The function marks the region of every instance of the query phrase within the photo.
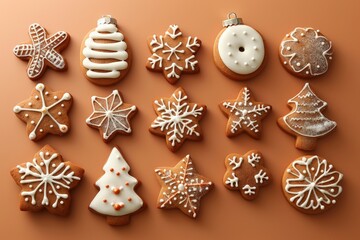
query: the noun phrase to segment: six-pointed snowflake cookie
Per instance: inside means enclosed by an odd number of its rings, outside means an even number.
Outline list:
[[[17,104],[13,109],[13,110],[17,117],[27,124],[26,130],[30,140],[36,141],[41,139],[49,133],[57,135],[62,135],[68,131],[70,127],[70,121],[67,114],[72,104],[72,97],[69,93],[61,91],[53,91],[43,85],[45,84],[39,83],[32,92],[30,98],[27,99]]]
[[[174,84],[179,80],[182,73],[195,73],[199,71],[198,62],[195,56],[201,45],[201,41],[196,37],[184,36],[177,25],[170,25],[164,36],[162,35],[154,35],[148,39],[148,43],[152,56],[148,58],[146,65],[147,69],[159,72],[161,71],[169,83]]]
[[[102,97],[93,96],[92,99],[93,113],[86,120],[87,125],[93,128],[99,129],[104,141],[107,142],[111,141],[112,138],[119,133],[124,134],[130,134],[132,130],[129,121],[134,114],[135,114],[137,109],[135,105],[131,105],[123,102],[120,94],[118,90],[114,90],[110,95],[104,98]]]
[[[283,65],[289,72],[298,77],[307,78],[315,77],[323,74],[327,72],[329,63],[329,60],[332,60],[332,42],[325,37],[320,31],[312,28],[302,28],[298,27],[284,37],[280,45],[280,60],[282,61]]]
[[[343,174],[335,170],[334,166],[327,161],[327,160],[315,155],[307,156],[300,157],[291,163],[284,172],[282,182],[283,192],[286,198],[293,207],[302,212],[309,214],[316,214],[321,213],[333,207],[342,192],[342,187],[339,182],[343,179]]]
[[[206,178],[198,174],[195,169],[189,155],[186,155],[175,167],[164,167],[155,169],[161,188],[157,204],[159,208],[164,209],[177,208],[190,217],[195,218],[198,213],[200,205],[200,199],[213,187],[213,183]]]
[[[25,60],[29,60],[27,72],[28,77],[32,80],[39,79],[44,73],[47,67],[49,67],[55,70],[61,71],[66,69],[66,63],[64,59],[60,54],[61,51],[66,48],[70,40],[69,34],[63,31],[56,32],[55,34],[48,37],[46,31],[43,27],[36,23],[30,25],[29,30],[29,35],[31,39],[31,43],[27,43],[16,45],[12,52],[21,59]]]
[[[182,88],[177,88],[170,98],[161,98],[154,101],[153,106],[155,111],[158,116],[153,122],[149,128],[150,132],[161,136],[165,136],[167,145],[170,150],[174,152],[179,149],[186,139],[195,140],[201,140],[201,129],[199,123],[206,111],[206,106],[189,102],[188,97]]]
[[[255,138],[259,138],[262,129],[261,120],[267,116],[271,110],[271,106],[267,104],[260,102],[256,102],[253,97],[251,91],[246,87],[241,89],[237,98],[233,100],[227,100],[218,105],[226,116],[228,116],[228,122],[226,128],[226,134],[229,138],[237,135],[245,131],[251,136]]]
[[[19,165],[10,172],[16,183],[21,187],[20,200],[20,209],[23,211],[39,211],[45,208],[51,213],[59,215],[66,215],[69,210],[71,199],[69,192],[72,189],[77,186],[84,173],[83,169],[69,162],[64,162],[61,156],[58,152],[48,145],[45,145],[40,151],[35,154],[34,158],[30,161]]]
[[[235,191],[240,191],[243,198],[247,200],[252,200],[256,198],[258,194],[261,187],[268,185],[271,180],[269,172],[264,166],[263,156],[260,152],[255,150],[251,150],[244,155],[240,155],[235,153],[229,154],[225,159],[226,172],[223,179],[223,183],[227,189]]]

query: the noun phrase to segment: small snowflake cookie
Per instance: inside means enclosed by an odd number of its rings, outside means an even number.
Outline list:
[[[344,175],[336,170],[327,160],[315,155],[311,156],[306,156],[300,157],[291,163],[287,168],[284,173],[282,181],[283,193],[290,204],[298,210],[304,213],[311,214],[316,214],[321,213],[333,207],[342,192],[342,187],[340,183]]]
[[[20,209],[23,211],[39,211],[45,208],[48,211],[53,214],[62,215],[66,215],[69,211],[71,199],[69,191],[78,185],[84,173],[83,169],[69,162],[64,162],[60,154],[54,149],[48,145],[45,145],[40,151],[36,153],[33,160],[19,165],[10,172],[17,185],[21,186],[20,201]]]
[[[134,189],[138,184],[138,180],[129,174],[130,168],[119,150],[114,146],[103,168],[105,173],[101,178],[96,181],[95,186],[99,191],[92,201],[89,206],[90,211],[106,216],[108,224],[113,225],[124,225],[130,222],[130,215],[131,215],[139,211],[143,208],[143,201],[136,193]]]
[[[280,45],[280,59],[283,64],[282,64],[289,72],[298,77],[305,78],[311,78],[326,73],[328,69],[329,61],[332,60],[332,42],[323,35],[319,31],[312,28],[302,28],[298,27],[285,36]]]
[[[253,150],[248,152],[244,155],[240,155],[235,153],[229,154],[225,159],[226,172],[223,179],[223,183],[227,189],[235,191],[240,191],[243,198],[247,200],[252,200],[256,198],[259,192],[259,189],[269,184],[271,180],[269,172],[264,166],[262,154],[258,151]]]
[[[231,137],[238,135],[244,131],[254,138],[259,138],[260,136],[262,127],[261,120],[267,116],[271,110],[271,106],[267,104],[260,102],[256,102],[253,97],[251,91],[246,87],[241,89],[237,98],[232,100],[227,100],[219,104],[220,109],[228,118],[228,122],[226,128],[226,136]]]
[[[207,109],[205,105],[198,104],[189,102],[188,97],[183,89],[181,88],[176,89],[170,98],[161,98],[154,101],[153,106],[158,117],[154,120],[149,129],[151,133],[161,136],[165,136],[167,147],[174,152],[180,148],[186,139],[195,140],[200,140],[202,137],[202,132],[199,123]]]
[[[265,56],[265,49],[262,37],[256,30],[249,26],[243,24],[242,19],[237,17],[235,13],[230,13],[227,20],[222,21],[224,29],[216,37],[213,49],[213,54],[215,63],[219,70],[226,76],[235,80],[245,80],[254,77],[262,70]]]
[[[32,92],[30,98],[27,99],[17,104],[13,109],[14,112],[18,118],[27,124],[26,130],[30,140],[37,141],[43,138],[49,133],[57,135],[62,135],[69,131],[70,125],[70,121],[67,113],[70,109],[72,104],[72,97],[69,93],[61,91],[53,91],[45,86],[41,83],[39,83]]]
[[[308,83],[306,83],[301,91],[294,97],[288,100],[288,105],[292,107],[292,111],[286,115],[278,119],[278,125],[286,132],[296,137],[296,148],[304,150],[311,150],[315,149],[317,143],[317,139],[331,132],[336,126],[336,122],[330,120],[324,116],[321,112],[327,105],[327,103],[316,96],[314,92],[311,89]]]
[[[191,159],[189,155],[186,155],[175,167],[165,167],[154,169],[161,187],[161,188],[157,204],[158,208],[165,209],[177,208],[190,217],[196,218],[199,210],[201,198],[211,190],[214,184],[206,178],[198,174],[194,167]]]
[[[148,58],[146,65],[147,69],[151,71],[162,72],[164,76],[169,83],[174,84],[179,80],[182,73],[195,73],[199,71],[198,61],[195,56],[201,45],[201,41],[196,37],[184,36],[177,25],[170,25],[164,36],[162,35],[154,35],[148,39],[148,45],[152,54],[152,56]]]
[[[124,35],[118,30],[117,21],[110,16],[104,16],[98,20],[97,27],[91,30],[85,37],[82,43],[80,56],[80,60],[83,72],[86,78],[91,82],[98,85],[110,85],[119,81],[125,77],[130,67],[131,60],[131,56],[128,52],[128,46],[124,39]]]
[[[40,78],[45,72],[46,68],[49,67],[55,70],[60,71],[66,70],[67,65],[65,61],[60,52],[67,47],[70,40],[69,34],[63,31],[56,32],[56,33],[48,37],[48,35],[46,31],[43,27],[36,23],[30,25],[29,30],[29,35],[31,39],[31,43],[27,43],[16,45],[12,52],[18,57],[23,60],[29,61],[27,72],[28,77],[32,80],[36,80]]]
[[[136,112],[137,110],[136,106],[124,103],[118,90],[114,90],[109,96],[105,97],[100,97],[94,96],[90,99],[92,100],[93,112],[86,120],[87,125],[93,128],[99,129],[101,135],[104,141],[107,142],[111,141],[118,133],[127,135],[131,133],[132,131],[129,121]]]

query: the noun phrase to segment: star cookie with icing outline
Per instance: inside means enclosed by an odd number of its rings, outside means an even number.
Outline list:
[[[174,84],[180,79],[182,73],[195,73],[199,72],[198,61],[195,56],[201,45],[201,41],[196,37],[184,36],[177,25],[170,25],[164,36],[162,35],[154,35],[148,39],[148,45],[152,54],[152,56],[148,58],[146,65],[147,69],[151,71],[162,72],[164,76],[169,83]]]
[[[39,150],[31,161],[18,165],[14,168],[10,172],[17,185],[21,187],[20,200],[20,210],[25,211],[31,211],[35,212],[44,209],[53,214],[60,215],[66,215],[69,211],[71,199],[69,191],[77,186],[81,179],[84,173],[83,169],[69,162],[64,162],[61,155],[54,149],[48,145]]]
[[[199,210],[201,198],[211,190],[213,186],[213,183],[203,176],[198,174],[194,167],[191,159],[189,155],[188,155],[181,160],[180,160],[176,166],[172,167],[165,167],[154,169],[161,187],[161,188],[157,204],[158,208],[165,209],[177,208],[190,217],[196,218]]]
[[[40,82],[32,92],[29,98],[17,104],[13,109],[13,110],[18,118],[27,124],[26,130],[30,140],[37,141],[43,138],[49,133],[57,135],[62,135],[69,131],[70,127],[70,120],[68,116],[68,111],[70,110],[72,103],[72,97],[69,93],[61,91],[53,91]]]
[[[13,53],[19,58],[23,60],[29,61],[27,72],[28,77],[32,80],[36,80],[40,78],[45,72],[48,66],[49,67],[57,71],[62,71],[66,70],[67,66],[65,60],[60,53],[64,49],[68,46],[70,40],[70,36],[67,32],[61,31],[57,32],[49,37],[46,31],[43,27],[36,23],[30,25],[29,30],[29,35],[31,39],[31,43],[27,43],[16,45],[13,50]]]
[[[271,106],[262,102],[256,102],[252,95],[251,91],[246,87],[241,89],[237,98],[232,100],[227,100],[218,105],[221,110],[228,118],[226,129],[226,135],[229,137],[233,137],[238,135],[244,132],[248,133],[250,136],[256,139],[260,138],[261,131],[262,127],[261,120],[267,116],[271,110]]]
[[[122,98],[118,90],[114,90],[109,96],[103,97],[93,96],[92,99],[93,113],[86,120],[87,126],[94,128],[99,129],[104,141],[107,142],[111,141],[118,133],[122,134],[129,135],[132,131],[129,121],[133,116],[136,113],[137,109],[135,105],[128,104],[123,102]]]

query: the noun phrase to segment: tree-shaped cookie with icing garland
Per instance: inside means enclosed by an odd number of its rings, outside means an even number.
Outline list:
[[[201,45],[201,41],[196,37],[184,36],[177,25],[170,25],[164,36],[162,35],[154,35],[148,39],[148,45],[152,54],[148,59],[146,66],[149,71],[163,72],[164,76],[169,83],[174,84],[180,79],[182,73],[195,73],[199,71],[198,61],[195,56]]]

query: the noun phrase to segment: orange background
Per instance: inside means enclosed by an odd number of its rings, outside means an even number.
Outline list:
[[[1,80],[0,108],[1,156],[0,179],[2,186],[0,202],[1,238],[5,239],[25,237],[29,239],[63,239],[67,237],[71,239],[145,239],[153,235],[160,239],[184,239],[198,237],[204,239],[230,239],[272,237],[298,239],[346,239],[359,237],[360,193],[360,162],[355,150],[359,148],[360,138],[359,118],[360,82],[358,77],[360,47],[359,42],[360,5],[358,0],[328,1],[291,1],[285,0],[261,1],[194,1],[190,0],[174,1],[107,1],[63,1],[57,5],[50,1],[8,1],[1,7],[0,24],[2,31],[0,40],[1,52],[0,56]],[[294,148],[294,138],[280,130],[276,124],[276,119],[289,112],[286,102],[302,88],[305,81],[294,77],[285,71],[278,60],[278,47],[283,36],[297,26],[318,28],[333,41],[334,59],[327,74],[309,81],[313,90],[330,105],[324,114],[338,123],[337,129],[319,142],[316,151],[312,152],[328,159],[340,171],[344,173],[342,197],[334,208],[322,215],[310,216],[298,212],[289,205],[283,196],[280,184],[283,171],[292,160],[305,153]],[[70,68],[64,73],[50,70],[39,80],[54,90],[68,90],[74,97],[73,108],[70,113],[73,129],[63,137],[49,136],[38,142],[30,141],[25,132],[25,124],[18,119],[12,111],[14,105],[29,96],[36,83],[26,77],[26,63],[16,58],[11,51],[15,45],[28,40],[28,26],[35,22],[41,23],[51,35],[60,30],[67,31],[71,36],[70,46],[62,52]],[[45,144],[49,144],[59,151],[65,159],[83,167],[86,171],[83,181],[73,192],[72,211],[68,217],[62,218],[44,212],[38,213],[21,212],[18,208],[19,190],[8,171],[18,164],[32,159],[33,155]],[[104,14],[110,14],[118,20],[118,24],[133,52],[133,64],[128,76],[116,85],[109,87],[100,87],[88,82],[82,74],[79,65],[80,44],[86,33],[96,26],[97,19]],[[144,211],[133,216],[130,224],[123,227],[109,227],[103,218],[88,211],[87,206],[97,192],[93,184],[103,173],[102,167],[113,145],[118,145],[132,169],[131,173],[143,183],[137,191],[148,206]],[[246,23],[259,31],[266,41],[267,65],[258,77],[244,82],[237,82],[224,77],[216,68],[212,59],[213,40],[222,28],[221,22],[231,10],[236,12]],[[182,86],[193,102],[203,103],[208,106],[208,111],[201,123],[205,138],[200,142],[187,142],[175,155],[166,148],[164,139],[148,133],[148,128],[155,116],[151,102],[158,97],[168,97],[177,86]],[[160,210],[155,207],[159,188],[153,169],[159,166],[173,166],[187,154],[191,154],[198,171],[215,183],[215,189],[203,198],[198,218],[194,221],[177,210]],[[160,73],[149,72],[145,67],[146,58],[150,55],[145,39],[152,34],[164,34],[169,24],[177,23],[185,34],[199,37],[203,44],[197,56],[202,71],[196,75],[185,75],[175,86],[169,85]],[[272,184],[260,190],[260,196],[253,202],[246,201],[236,192],[229,191],[222,185],[225,155],[234,152],[242,154],[251,149],[258,149],[264,154],[266,164],[273,176]],[[105,144],[97,131],[86,126],[85,120],[91,113],[91,95],[106,96],[115,88],[120,90],[126,102],[135,104],[140,109],[133,119],[133,136],[117,136],[110,144]],[[239,91],[245,84],[253,91],[256,99],[271,104],[274,110],[263,122],[263,134],[261,140],[255,140],[245,134],[232,139],[225,137],[226,119],[216,105],[223,100],[236,97]]]

